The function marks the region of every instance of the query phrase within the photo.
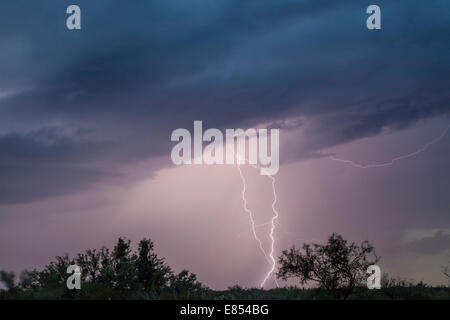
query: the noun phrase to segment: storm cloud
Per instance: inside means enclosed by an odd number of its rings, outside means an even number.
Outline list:
[[[379,1],[383,9],[383,28],[379,32],[365,29],[366,4],[359,1],[346,1],[344,5],[335,1],[236,1],[232,0],[154,1],[125,5],[120,1],[77,1],[82,10],[83,28],[78,32],[68,31],[65,27],[67,1],[31,3],[20,1],[2,1],[0,17],[0,161],[2,176],[0,183],[0,203],[25,202],[84,188],[120,170],[120,166],[169,154],[171,131],[179,127],[191,128],[193,120],[201,120],[209,127],[244,127],[264,123],[273,126],[293,118],[306,118],[309,124],[304,131],[309,141],[291,144],[290,155],[294,160],[316,156],[322,149],[380,134],[384,129],[400,130],[429,117],[450,114],[450,22],[448,1]],[[30,181],[47,180],[36,192]],[[43,132],[52,131],[50,142],[42,140]]]

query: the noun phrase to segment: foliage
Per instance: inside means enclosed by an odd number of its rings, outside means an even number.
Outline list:
[[[9,290],[14,288],[15,287],[14,283],[15,275],[13,272],[0,271],[0,281],[4,283],[5,287]]]
[[[316,244],[303,244],[303,252],[297,249],[293,246],[289,251],[284,250],[279,260],[280,268],[277,274],[278,277],[286,280],[291,277],[297,277],[302,285],[314,282],[337,298],[342,296],[346,298],[353,292],[354,288],[362,284],[366,281],[367,277],[366,271],[369,266],[378,262],[379,258],[375,255],[374,248],[366,240],[359,246],[354,243],[349,244],[339,234],[331,234],[326,245]]]
[[[335,299],[334,293],[321,288],[306,288],[288,287],[265,290],[258,288],[243,288],[238,286],[234,286],[225,291],[210,291],[208,298],[218,300],[330,300]],[[406,281],[397,283],[401,286],[389,287],[384,287],[383,284],[380,290],[370,290],[365,286],[356,286],[347,299],[358,300],[450,300],[450,292],[448,287],[432,287],[419,283],[415,284],[411,282]]]
[[[446,277],[450,279],[450,267],[448,266],[442,268],[442,272]],[[450,264],[450,261],[449,262]]]
[[[307,288],[287,287],[267,290],[234,286],[222,291],[215,291],[207,288],[197,281],[196,275],[185,270],[175,274],[164,260],[156,255],[152,240],[146,239],[140,241],[136,251],[132,250],[130,241],[120,238],[112,250],[105,247],[95,250],[90,249],[71,258],[67,255],[57,258],[40,271],[35,270],[22,272],[16,285],[14,273],[0,271],[0,280],[7,290],[0,290],[0,299],[205,299],[228,300],[264,300],[279,299],[300,300],[335,299],[341,297],[352,299],[449,299],[449,287],[431,287],[421,282],[417,283],[383,274],[380,290],[370,290],[362,283],[366,278],[366,265],[371,264],[378,260],[371,245],[364,241],[360,246],[349,244],[338,235],[333,234],[326,245],[303,245],[304,253],[294,248],[289,251],[284,251],[280,259],[281,265],[278,275],[285,279],[291,276],[300,277],[302,285],[316,278],[323,279],[323,284],[319,281],[319,286]],[[68,290],[66,284],[67,277],[66,268],[73,263],[82,268],[82,283],[81,290]],[[369,255],[374,255],[373,261],[369,259]]]
[[[192,297],[206,289],[196,280],[196,275],[184,270],[178,274],[174,274],[170,267],[160,258],[155,254],[153,241],[145,238],[139,242],[137,253],[132,251],[130,241],[120,237],[112,251],[105,247],[98,250],[88,250],[72,259],[68,255],[57,257],[42,270],[24,271],[17,286],[14,285],[14,274],[1,271],[0,278],[8,290],[3,296],[8,298],[71,299],[148,299],[175,294],[184,294],[188,292]],[[69,290],[66,285],[66,281],[69,275],[66,273],[68,265],[77,264],[82,269],[81,290]]]

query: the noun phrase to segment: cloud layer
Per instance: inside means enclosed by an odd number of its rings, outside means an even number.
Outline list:
[[[122,1],[77,1],[82,9],[83,28],[79,33],[65,30],[65,3],[50,1],[35,3],[20,0],[1,2],[0,59],[0,171],[5,178],[0,181],[0,203],[25,202],[83,188],[98,180],[120,171],[121,166],[154,157],[168,155],[170,131],[179,127],[191,128],[193,120],[203,120],[208,127],[228,127],[249,126],[261,123],[277,123],[298,117],[307,119],[309,125],[302,130],[308,143],[293,140],[290,153],[294,159],[309,157],[324,148],[379,134],[384,128],[402,129],[424,118],[450,113],[450,57],[448,1],[396,1],[382,1],[382,31],[370,31],[365,28],[365,6],[359,1],[348,1],[344,4],[333,1],[205,1],[153,1],[124,6]],[[47,181],[37,190],[33,186],[37,179]]]

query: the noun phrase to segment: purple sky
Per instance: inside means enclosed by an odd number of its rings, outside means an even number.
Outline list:
[[[177,128],[192,129],[193,120],[202,120],[205,128],[248,128],[262,125],[280,129],[280,171],[275,175],[280,217],[276,229],[275,257],[291,245],[314,241],[323,242],[335,231],[352,241],[370,240],[381,257],[381,271],[433,284],[447,283],[440,269],[450,261],[450,133],[423,152],[384,168],[361,169],[330,160],[329,155],[362,163],[384,162],[415,151],[441,135],[450,122],[450,3],[446,0],[378,1],[382,11],[382,30],[368,31],[365,24],[367,3],[351,0],[342,3],[332,0],[189,0],[158,0],[130,5],[118,0],[98,1],[78,0],[84,18],[82,31],[67,31],[65,23],[66,1],[3,0],[0,6],[0,196],[0,269],[17,271],[42,267],[56,255],[71,254],[105,245],[112,246],[120,235],[136,243],[145,236],[154,240],[157,252],[176,270],[187,268],[213,289],[235,285],[258,286],[270,267],[258,249],[241,199],[242,185],[236,166],[172,166],[170,133]],[[258,233],[266,251],[270,246],[267,223],[271,216],[272,193],[270,180],[245,165],[248,205],[255,215]]]
[[[236,283],[246,286],[258,286],[269,267],[252,236],[248,217],[244,210],[241,196],[242,184],[235,166],[219,165],[185,166],[162,169],[152,175],[144,161],[140,166],[131,168],[124,177],[76,193],[25,204],[3,206],[0,230],[1,267],[10,270],[41,267],[58,254],[74,254],[85,249],[105,245],[112,246],[119,236],[125,236],[135,242],[144,237],[150,237],[156,242],[156,249],[177,271],[186,268],[198,274],[200,280],[214,288],[223,288]],[[280,216],[276,231],[276,255],[293,244],[300,245],[304,242],[322,242],[333,232],[340,233],[350,240],[359,242],[366,239],[374,245],[382,259],[380,263],[383,272],[436,284],[446,283],[440,268],[448,262],[450,230],[448,226],[448,178],[445,174],[450,158],[449,148],[450,136],[446,137],[423,153],[387,168],[359,169],[323,158],[292,162],[281,167],[276,183]],[[440,134],[448,120],[436,118],[399,133],[386,133],[374,138],[364,139],[333,149],[339,156],[363,162],[384,161],[415,150]],[[247,180],[249,208],[254,212],[256,224],[262,224],[270,220],[272,195],[269,181],[256,170],[248,166],[242,168]],[[256,228],[266,248],[269,250],[268,226]],[[274,284],[268,281],[268,288]],[[281,137],[297,133],[291,132]]]

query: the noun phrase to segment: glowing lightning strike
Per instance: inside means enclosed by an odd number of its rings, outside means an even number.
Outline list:
[[[444,138],[450,128],[450,123],[442,133],[442,134],[433,140],[427,143],[423,146],[416,150],[408,154],[399,156],[387,162],[374,164],[366,164],[366,165],[355,162],[351,160],[347,160],[338,158],[333,156],[328,156],[331,160],[348,164],[355,167],[363,169],[372,168],[391,166],[397,161],[415,156],[425,151],[432,145]]]
[[[272,262],[272,266],[261,284],[262,288],[267,280],[275,270],[276,266],[276,262],[273,255],[274,253],[275,237],[274,239],[275,224],[279,216],[279,214],[275,207],[275,205],[277,201],[277,197],[275,185],[276,179],[272,176],[266,176],[271,179],[272,183],[272,187],[274,198],[273,202],[272,203],[272,209],[274,213],[274,215],[271,220],[271,229],[270,233],[271,243],[271,250],[269,254],[270,258]],[[278,288],[278,284],[275,278],[275,282]]]
[[[255,224],[252,211],[248,208],[247,204],[246,193],[246,181],[241,169],[240,166],[239,161],[237,166],[242,182],[243,186],[242,193],[242,198],[244,205],[244,211],[248,213],[250,219],[252,230],[253,235],[256,241],[258,242],[260,250],[261,250],[265,257],[268,261],[270,264],[270,260],[265,251],[262,245],[262,243],[258,236],[257,236]]]
[[[276,211],[275,205],[277,201],[277,197],[275,185],[275,178],[272,176],[266,176],[272,180],[272,188],[274,199],[272,203],[272,210],[274,214],[272,218],[270,223],[271,227],[270,231],[269,236],[271,240],[271,250],[268,256],[262,245],[261,241],[257,235],[256,231],[256,227],[252,211],[248,208],[247,204],[246,193],[246,180],[241,169],[240,164],[240,158],[238,154],[237,168],[239,172],[242,182],[243,186],[242,193],[242,198],[244,205],[244,209],[248,214],[250,219],[252,230],[253,235],[255,239],[258,243],[260,249],[271,266],[271,269],[269,270],[260,286],[263,287],[267,280],[272,275],[275,270],[276,266],[276,262],[274,256],[275,239],[274,235],[275,229],[275,225],[280,214]],[[279,285],[276,278],[273,279],[277,287],[279,287]],[[251,166],[259,170],[259,167],[255,165]]]
[[[238,156],[237,167],[243,184],[242,197],[244,205],[244,209],[249,215],[251,223],[253,236],[258,243],[260,249],[271,266],[271,268],[266,275],[260,286],[263,287],[275,270],[276,266],[276,262],[274,256],[275,239],[274,235],[275,231],[275,226],[280,223],[277,221],[279,214],[275,207],[277,200],[277,196],[275,184],[277,180],[272,176],[266,176],[271,179],[272,185],[273,197],[274,199],[271,206],[274,214],[270,222],[271,226],[269,236],[271,240],[271,248],[269,254],[266,253],[256,232],[256,227],[252,211],[247,207],[246,190],[246,181],[244,176],[240,167],[239,154]],[[432,145],[438,142],[445,137],[450,128],[450,123],[439,136],[418,149],[410,153],[396,157],[389,161],[382,163],[366,164],[366,165],[355,162],[351,160],[341,159],[334,156],[329,156],[329,159],[339,162],[348,164],[354,167],[363,169],[372,168],[391,166],[397,161],[415,156],[427,150]],[[274,279],[274,280],[278,288],[279,285],[275,277]],[[252,165],[253,168],[259,169],[257,165]],[[270,223],[265,223],[262,225],[266,225]]]

